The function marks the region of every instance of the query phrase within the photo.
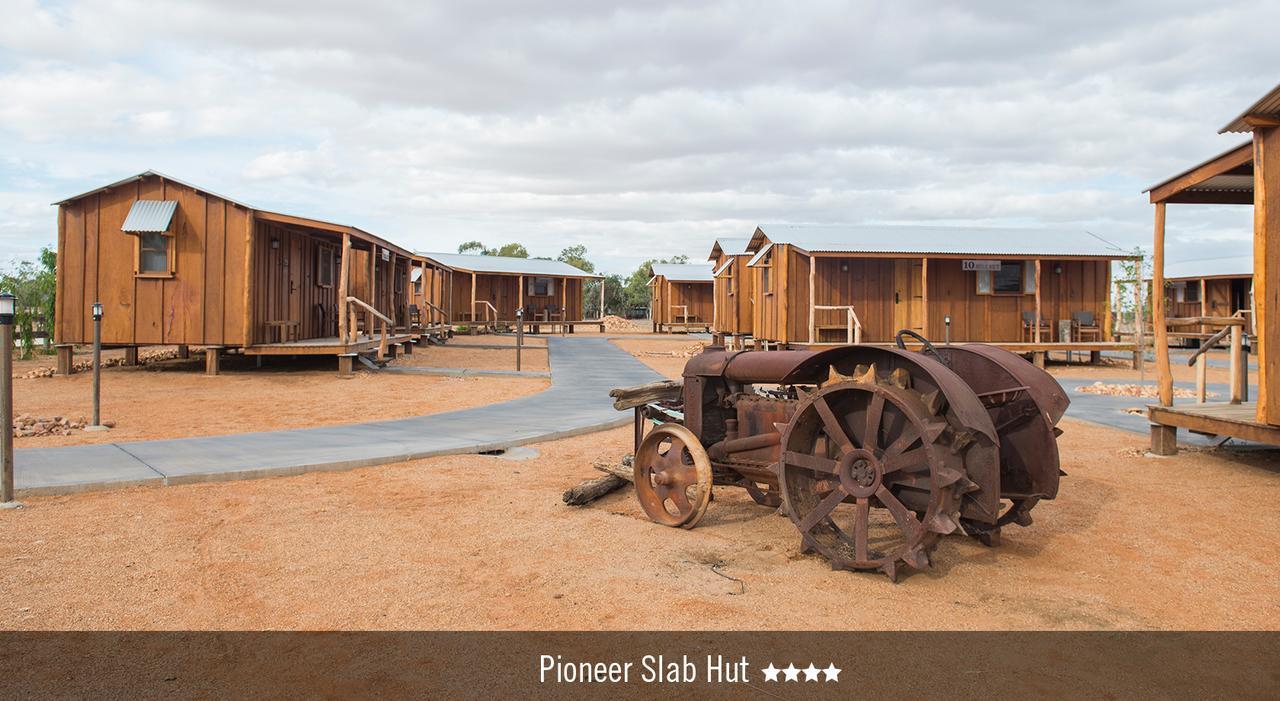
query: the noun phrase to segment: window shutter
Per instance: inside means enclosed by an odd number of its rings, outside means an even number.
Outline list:
[[[990,295],[992,292],[992,275],[991,271],[976,271],[976,293],[980,295]]]
[[[1036,267],[1033,261],[1026,261],[1023,266],[1024,281],[1023,290],[1024,294],[1034,294],[1036,291],[1037,280],[1036,279]]]

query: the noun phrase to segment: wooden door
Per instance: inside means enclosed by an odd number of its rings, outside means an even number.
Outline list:
[[[895,335],[899,329],[908,329],[923,334],[923,264],[921,260],[894,260],[894,327],[892,331]]]
[[[302,277],[305,266],[305,258],[304,237],[296,235],[288,236],[289,246],[286,259],[287,273],[287,320],[301,323],[302,319],[301,301],[302,297],[301,292],[303,281]]]

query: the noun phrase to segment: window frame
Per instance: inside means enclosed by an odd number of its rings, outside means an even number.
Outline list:
[[[1019,286],[1017,291],[1007,290],[1000,290],[996,288],[996,276],[995,271],[975,271],[975,294],[981,296],[1004,296],[1009,297],[1035,294],[1038,282],[1036,278],[1034,261],[1030,260],[1014,259],[1016,260],[1001,260],[1001,270],[1016,265],[1019,269]]]
[[[160,232],[139,232],[135,234],[136,240],[134,249],[135,257],[134,273],[136,278],[166,279],[175,277],[176,271],[176,237],[170,230]],[[156,252],[156,249],[144,249],[144,242],[148,235],[155,235],[165,242],[166,270],[143,270],[144,251]]]
[[[773,255],[774,251],[770,250],[765,253],[760,265],[761,271],[762,293],[766,296],[772,296],[774,293],[773,289],[772,272],[774,262]]]
[[[316,286],[328,289],[335,286],[336,274],[336,265],[337,253],[334,247],[322,244],[319,248],[316,261],[315,276],[315,282]],[[323,273],[327,271],[328,275],[328,283],[325,282]],[[328,258],[328,263],[326,266],[325,261],[326,255]]]

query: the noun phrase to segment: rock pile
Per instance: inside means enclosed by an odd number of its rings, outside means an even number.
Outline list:
[[[634,331],[635,327],[632,322],[616,315],[607,315],[602,318],[606,331],[612,332],[629,331]]]
[[[74,431],[83,430],[88,423],[84,416],[74,419],[58,416],[50,418],[33,416],[24,414],[15,419],[13,431],[15,437],[56,436],[70,435]],[[104,421],[103,425],[109,428],[115,425],[113,421]]]
[[[1158,389],[1157,385],[1135,384],[1111,384],[1098,381],[1092,384],[1078,387],[1076,391],[1086,393],[1108,396],[1117,396],[1151,398],[1158,397]],[[1195,398],[1197,394],[1192,390],[1174,387],[1174,398]],[[1217,397],[1216,393],[1208,392],[1207,397]]]
[[[138,360],[139,365],[177,358],[177,350],[157,350],[140,352]],[[52,377],[56,374],[56,368],[52,366],[46,366],[33,369],[19,375],[14,375],[14,379],[28,379]],[[78,373],[92,371],[92,359],[78,361],[73,364],[73,372]],[[102,368],[107,368],[125,365],[124,357],[111,357],[102,359]]]

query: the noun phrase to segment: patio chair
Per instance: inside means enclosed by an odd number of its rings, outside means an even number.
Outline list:
[[[1034,311],[1024,311],[1021,313],[1022,323],[1022,337],[1024,342],[1035,342],[1035,335],[1036,315]],[[1047,319],[1041,316],[1040,323],[1040,341],[1047,342],[1052,340],[1052,323]]]
[[[1075,336],[1075,340],[1082,341],[1091,340],[1102,341],[1102,331],[1101,327],[1098,323],[1093,312],[1086,310],[1072,312],[1072,324]]]

